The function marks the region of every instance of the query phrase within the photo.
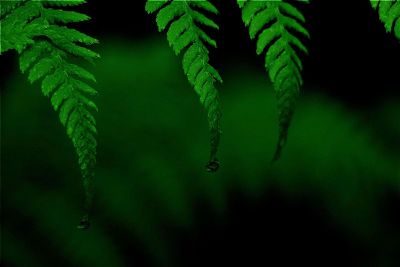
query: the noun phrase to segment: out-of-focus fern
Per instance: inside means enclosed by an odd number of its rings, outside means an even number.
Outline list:
[[[246,26],[248,26],[251,39],[257,39],[257,54],[261,54],[266,53],[265,66],[273,83],[278,100],[279,118],[279,139],[274,157],[274,161],[278,159],[287,140],[288,130],[294,111],[296,101],[303,82],[301,72],[302,68],[302,63],[298,55],[298,50],[307,53],[306,48],[295,33],[300,33],[309,38],[309,33],[301,23],[304,23],[305,19],[301,12],[291,4],[281,0],[269,1],[237,0],[238,4],[242,11],[242,18]]]
[[[20,55],[20,67],[22,72],[28,72],[29,82],[34,82],[42,79],[42,91],[44,95],[50,97],[52,105],[59,114],[60,120],[67,130],[67,134],[71,139],[77,152],[82,173],[85,192],[85,214],[79,227],[85,229],[89,226],[89,217],[88,213],[92,202],[92,179],[94,174],[93,170],[96,160],[96,123],[91,111],[97,110],[95,103],[87,97],[98,93],[87,82],[95,82],[94,76],[83,68],[73,63],[74,58],[81,58],[91,61],[99,56],[94,52],[82,46],[96,44],[97,40],[76,30],[68,28],[62,24],[89,20],[88,16],[75,12],[50,8],[83,4],[85,0],[63,1],[58,0],[50,1],[27,0],[27,1],[6,2],[2,3],[1,20],[2,37],[1,42],[1,54],[9,50],[16,49]]]
[[[400,40],[400,1],[398,0],[382,1],[384,0],[370,0],[373,8],[378,11],[379,17],[383,24],[384,24],[385,28],[388,33],[392,33],[394,34],[396,38]]]
[[[210,160],[206,167],[207,171],[213,172],[217,170],[219,166],[216,156],[220,137],[220,120],[221,114],[218,93],[214,85],[216,81],[223,82],[217,70],[210,65],[209,60],[209,51],[205,44],[216,47],[216,42],[199,26],[202,25],[216,29],[218,29],[218,25],[202,13],[206,12],[218,14],[218,10],[208,1],[164,0],[160,1],[148,0],[145,8],[148,13],[158,12],[156,20],[160,32],[168,28],[167,37],[169,43],[177,55],[181,52],[185,50],[183,58],[183,69],[189,81],[199,95],[201,102],[207,111],[210,130],[211,132],[211,145]]]

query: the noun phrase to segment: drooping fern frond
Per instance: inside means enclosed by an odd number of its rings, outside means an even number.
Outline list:
[[[303,67],[297,52],[309,53],[297,35],[299,33],[309,38],[309,34],[302,24],[306,21],[301,12],[294,6],[286,1],[278,0],[271,1],[271,0],[260,1],[252,0],[237,0],[238,4],[242,11],[242,18],[246,26],[248,26],[251,39],[257,39],[257,54],[266,54],[265,59],[265,66],[273,83],[278,100],[279,120],[279,139],[273,160],[277,160],[280,156],[287,139],[288,129],[294,112],[295,104],[299,94],[299,90],[303,83],[301,72]]]
[[[389,0],[391,1],[385,0],[387,1],[381,0],[370,0],[373,8],[378,11],[379,17],[383,24],[384,24],[385,28],[388,33],[393,33],[398,40],[400,41],[400,1],[398,0]]]
[[[208,114],[208,119],[211,136],[211,145],[210,160],[206,167],[207,171],[213,172],[217,170],[219,166],[216,156],[220,137],[220,120],[221,114],[218,93],[214,85],[216,81],[223,82],[217,70],[210,65],[209,60],[209,52],[206,44],[216,48],[216,42],[199,26],[205,26],[218,29],[218,25],[203,13],[208,12],[214,14],[218,14],[218,10],[208,1],[164,0],[160,1],[148,0],[145,8],[148,13],[157,13],[156,19],[159,31],[167,29],[167,38],[169,43],[177,55],[184,51],[183,60],[183,69],[189,81],[200,97],[200,101],[205,108]]]
[[[59,112],[60,121],[66,128],[69,136],[77,152],[85,191],[85,214],[79,227],[85,229],[89,227],[89,219],[88,214],[92,201],[92,180],[94,173],[93,169],[96,161],[96,122],[91,112],[98,110],[95,104],[89,97],[98,94],[87,82],[95,82],[95,77],[86,70],[75,63],[76,59],[84,59],[91,61],[99,55],[84,46],[97,43],[97,40],[76,30],[66,27],[65,24],[89,20],[88,16],[75,12],[52,8],[50,7],[59,7],[82,4],[84,0],[64,1],[46,1],[30,0],[22,1],[15,5],[9,5],[9,9],[1,14],[1,26],[2,30],[1,53],[14,49],[20,54],[20,68],[23,73],[28,72],[28,80],[32,83],[38,80],[42,80],[41,88],[44,95],[50,97],[51,103],[55,110]]]

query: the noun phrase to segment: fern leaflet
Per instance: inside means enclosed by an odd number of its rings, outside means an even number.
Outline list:
[[[394,34],[396,38],[400,40],[400,1],[398,0],[385,1],[381,0],[370,0],[373,8],[378,11],[379,17],[383,24],[384,24],[385,28],[388,33],[392,33]]]
[[[281,0],[269,1],[237,0],[238,4],[242,11],[242,18],[246,26],[248,26],[251,40],[257,38],[257,54],[266,53],[265,62],[265,66],[273,83],[278,100],[279,120],[279,139],[273,160],[279,159],[282,150],[287,140],[288,130],[294,111],[295,104],[299,94],[299,90],[303,82],[301,74],[302,67],[302,63],[298,55],[298,50],[308,53],[306,48],[300,40],[291,31],[297,32],[309,37],[309,33],[300,23],[304,23],[305,19],[301,12],[292,5]]]
[[[157,13],[156,21],[160,32],[168,28],[167,37],[169,43],[177,55],[184,51],[183,60],[183,69],[189,81],[200,97],[200,101],[205,108],[208,114],[208,119],[211,136],[211,145],[210,160],[206,167],[207,171],[213,172],[217,170],[219,166],[216,156],[220,137],[220,120],[221,114],[218,93],[214,85],[216,81],[223,82],[217,70],[210,65],[209,60],[209,52],[205,44],[216,47],[216,42],[199,26],[201,25],[213,28],[218,30],[218,25],[202,13],[205,11],[218,15],[218,10],[208,1],[165,0],[161,1],[156,1],[148,0],[145,8],[148,13]]]
[[[96,104],[88,97],[96,95],[97,91],[86,82],[95,82],[95,77],[85,69],[73,63],[74,58],[81,58],[91,61],[99,55],[83,46],[95,44],[97,40],[78,31],[67,27],[62,24],[89,20],[88,16],[75,12],[50,8],[54,6],[62,6],[82,4],[84,0],[66,1],[47,1],[27,0],[11,6],[7,11],[1,14],[2,37],[1,44],[1,53],[15,48],[20,53],[20,68],[22,72],[29,72],[28,79],[32,83],[38,80],[42,80],[41,88],[44,95],[50,97],[51,103],[55,110],[59,112],[60,121],[66,127],[68,135],[72,141],[77,152],[85,191],[85,214],[79,227],[85,229],[89,227],[89,211],[92,201],[92,185],[93,171],[96,160],[96,121],[91,112],[97,110]]]

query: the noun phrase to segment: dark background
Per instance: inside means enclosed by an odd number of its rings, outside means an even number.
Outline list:
[[[378,205],[379,215],[383,222],[375,233],[364,234],[362,238],[328,215],[327,208],[321,199],[317,188],[305,189],[299,194],[288,197],[278,182],[273,183],[255,200],[244,195],[238,187],[229,188],[226,198],[226,211],[222,216],[215,214],[201,195],[191,207],[194,222],[190,228],[180,228],[159,214],[161,231],[172,241],[176,255],[177,266],[229,266],[236,263],[245,266],[260,266],[260,262],[274,266],[282,266],[305,263],[309,266],[374,266],[378,262],[387,267],[398,266],[399,257],[398,241],[389,238],[399,236],[399,215],[400,199],[399,192],[388,184],[382,186]],[[376,13],[371,7],[369,1],[337,1],[315,0],[309,5],[298,5],[306,17],[311,40],[305,40],[310,55],[303,55],[305,84],[303,94],[307,95],[315,93],[326,95],[345,108],[349,117],[354,113],[361,114],[361,121],[368,123],[369,116],[388,99],[399,99],[399,72],[400,52],[398,40],[386,32]],[[157,33],[154,16],[145,14],[143,1],[110,1],[97,0],[73,9],[90,15],[92,20],[77,26],[80,30],[98,38],[101,45],[111,38],[118,38],[133,43],[158,36],[164,38],[164,33]],[[255,42],[249,40],[247,31],[241,20],[240,12],[234,0],[212,1],[219,8],[221,15],[215,19],[221,29],[212,33],[218,44],[218,49],[212,49],[211,56],[212,62],[221,73],[230,73],[232,65],[252,66],[250,72],[265,76],[263,59],[255,54]],[[104,228],[122,259],[124,266],[155,266],[153,255],[158,253],[148,249],[137,239],[131,238],[122,225],[104,217],[100,207],[106,204],[99,200],[96,212],[98,225]],[[7,206],[6,214],[18,222],[10,228],[38,244],[28,242],[29,246],[38,246],[32,251],[38,255],[46,250],[48,256],[42,256],[44,262],[50,266],[74,266],[64,254],[42,240],[36,225],[27,217]],[[17,69],[15,53],[9,53],[1,57],[1,89],[7,93],[6,85]],[[112,165],[122,170],[124,166],[137,163],[128,162],[129,155],[124,158],[127,162],[114,161],[111,148],[107,155],[100,150],[100,166]],[[376,142],[388,146],[384,153],[398,155],[398,137],[389,135]],[[22,145],[7,145],[13,132],[9,132],[3,146],[8,153],[3,163],[11,164],[16,148],[26,152]],[[178,156],[180,148],[172,145],[167,152],[173,155],[171,161],[184,158],[186,152]],[[348,221],[357,229],[368,223],[350,215]],[[331,179],[342,172],[342,164],[326,171]],[[247,179],[233,169],[226,177],[233,179],[239,177]],[[357,176],[370,175],[379,178],[382,173],[372,174],[357,169]],[[124,137],[140,142],[127,127]],[[108,140],[117,140],[120,136],[110,131]],[[324,157],[324,153],[310,156],[319,160]],[[293,179],[301,179],[304,174],[296,172]],[[68,165],[76,164],[72,155]],[[49,187],[56,192],[60,189],[54,185]],[[312,174],[315,166],[311,164],[308,168]],[[12,171],[3,171],[9,179]],[[269,172],[264,178],[274,180]],[[105,133],[103,137],[102,145],[106,148]],[[348,154],[336,156],[345,160]],[[20,166],[15,165],[10,170],[19,170]],[[124,127],[115,126],[117,130],[125,131]],[[225,158],[228,163],[230,154],[228,150]],[[19,266],[9,261],[6,266]],[[62,148],[68,148],[70,144],[66,141]],[[48,166],[50,162],[43,162],[41,167]],[[126,138],[120,146],[129,144]],[[286,174],[275,174],[278,179]],[[322,145],[324,136],[318,136]],[[33,177],[40,181],[46,177]],[[147,135],[147,128],[140,134]],[[99,179],[107,177],[103,172]],[[346,145],[350,146],[353,140],[349,140]],[[370,168],[375,171],[372,160]],[[38,144],[35,152],[41,151]],[[193,168],[188,174],[196,173]],[[156,205],[149,200],[149,206]],[[14,127],[22,127],[17,122]],[[360,136],[353,134],[355,140]],[[63,129],[58,129],[61,136]],[[376,132],[385,131],[379,128]]]
[[[309,56],[303,55],[305,90],[315,90],[330,95],[351,109],[367,112],[386,99],[398,97],[400,93],[400,52],[398,40],[386,32],[376,13],[367,0],[338,1],[313,0],[309,5],[296,3],[307,19],[306,27],[310,32],[311,40],[304,40],[309,50]],[[360,245],[348,243],[338,230],[328,222],[321,221],[317,212],[323,207],[316,207],[311,195],[309,200],[298,200],[301,204],[286,203],[278,192],[269,192],[255,207],[237,195],[232,196],[232,214],[226,219],[229,223],[223,227],[214,225],[213,219],[200,224],[199,233],[194,234],[198,239],[186,238],[182,246],[184,258],[188,261],[186,266],[193,265],[193,258],[199,258],[198,246],[208,253],[204,255],[204,259],[197,259],[197,266],[208,266],[211,258],[221,259],[215,265],[225,266],[237,263],[238,258],[226,263],[231,254],[244,254],[242,265],[255,264],[262,260],[262,256],[258,259],[252,255],[263,255],[262,251],[258,252],[232,248],[238,241],[242,243],[259,241],[258,235],[278,241],[282,237],[261,231],[263,225],[271,224],[270,217],[280,218],[273,227],[288,229],[287,237],[283,237],[282,243],[269,244],[273,247],[287,246],[289,251],[296,251],[292,259],[287,259],[278,248],[274,260],[283,264],[294,263],[303,256],[307,258],[308,251],[313,249],[316,263],[319,259],[328,260],[324,266],[338,266],[345,260],[349,266],[368,266],[368,258],[364,255],[372,252]],[[258,67],[260,71],[264,71],[264,58],[255,54],[255,41],[251,41],[241,19],[241,14],[235,0],[219,0],[213,2],[220,11],[220,16],[214,19],[220,27],[220,31],[214,31],[213,36],[217,41],[218,49],[212,49],[211,58],[214,65],[222,72],[231,65],[241,63]],[[144,12],[144,1],[132,1],[129,6],[111,5],[105,1],[92,2],[84,9],[94,20],[87,25],[87,30],[95,36],[107,33],[135,40],[146,38],[158,34],[154,14],[150,16]],[[240,233],[239,224],[243,229],[243,218],[249,218],[263,210],[268,210],[268,205],[275,206],[277,214],[270,214],[254,225],[251,219],[248,223],[250,228],[254,228],[254,232]],[[400,222],[394,207],[400,208],[398,194],[391,194],[388,201],[396,221]],[[222,233],[222,240],[212,240],[217,231]],[[211,214],[203,214],[197,219],[201,221],[205,218],[212,218]],[[296,229],[291,229],[293,220],[297,223]],[[186,244],[197,243],[192,249]],[[302,240],[297,244],[290,244],[294,240]],[[327,251],[326,246],[338,251]],[[310,244],[305,246],[303,242]]]

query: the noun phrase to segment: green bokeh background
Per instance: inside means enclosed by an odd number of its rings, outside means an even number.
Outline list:
[[[53,266],[197,266],[195,257],[192,265],[183,260],[182,249],[187,241],[177,245],[181,233],[194,243],[193,256],[208,257],[207,246],[199,248],[201,242],[213,246],[208,237],[221,235],[218,231],[231,222],[231,214],[237,210],[231,196],[238,196],[255,210],[245,223],[237,225],[237,234],[264,227],[256,222],[260,217],[274,222],[275,209],[281,209],[283,215],[294,211],[280,206],[270,208],[259,205],[270,194],[277,194],[291,205],[306,203],[353,244],[373,253],[366,255],[369,264],[352,266],[397,266],[400,253],[400,227],[396,217],[400,188],[400,155],[398,137],[400,133],[400,99],[390,99],[366,112],[351,109],[326,96],[316,94],[305,85],[290,132],[289,141],[281,160],[274,165],[270,164],[277,137],[277,110],[272,88],[262,69],[239,62],[223,69],[224,84],[219,86],[223,111],[223,134],[220,152],[221,170],[214,174],[205,173],[204,168],[208,154],[208,134],[206,118],[196,95],[183,74],[180,63],[163,39],[152,38],[139,42],[114,39],[103,40],[99,50],[102,58],[92,69],[98,80],[98,163],[95,182],[96,196],[92,228],[87,233],[75,229],[82,211],[83,196],[78,166],[73,148],[48,100],[42,96],[38,84],[30,85],[14,63],[15,73],[9,78],[1,97],[1,124],[2,228],[2,261],[7,266],[36,267]],[[270,251],[265,247],[275,245],[266,241],[258,243],[238,243],[238,252],[228,255],[232,263],[246,247],[264,249],[267,264]],[[216,228],[202,239],[192,238],[190,234],[198,232],[202,220],[210,220]],[[286,223],[294,232],[303,230],[296,227],[303,219],[301,215]],[[288,258],[293,252],[289,242],[306,243],[307,239],[294,241],[289,239],[287,252]],[[313,236],[313,229],[308,229],[304,236]],[[336,248],[326,245],[334,257]],[[228,246],[221,236],[220,243]]]

